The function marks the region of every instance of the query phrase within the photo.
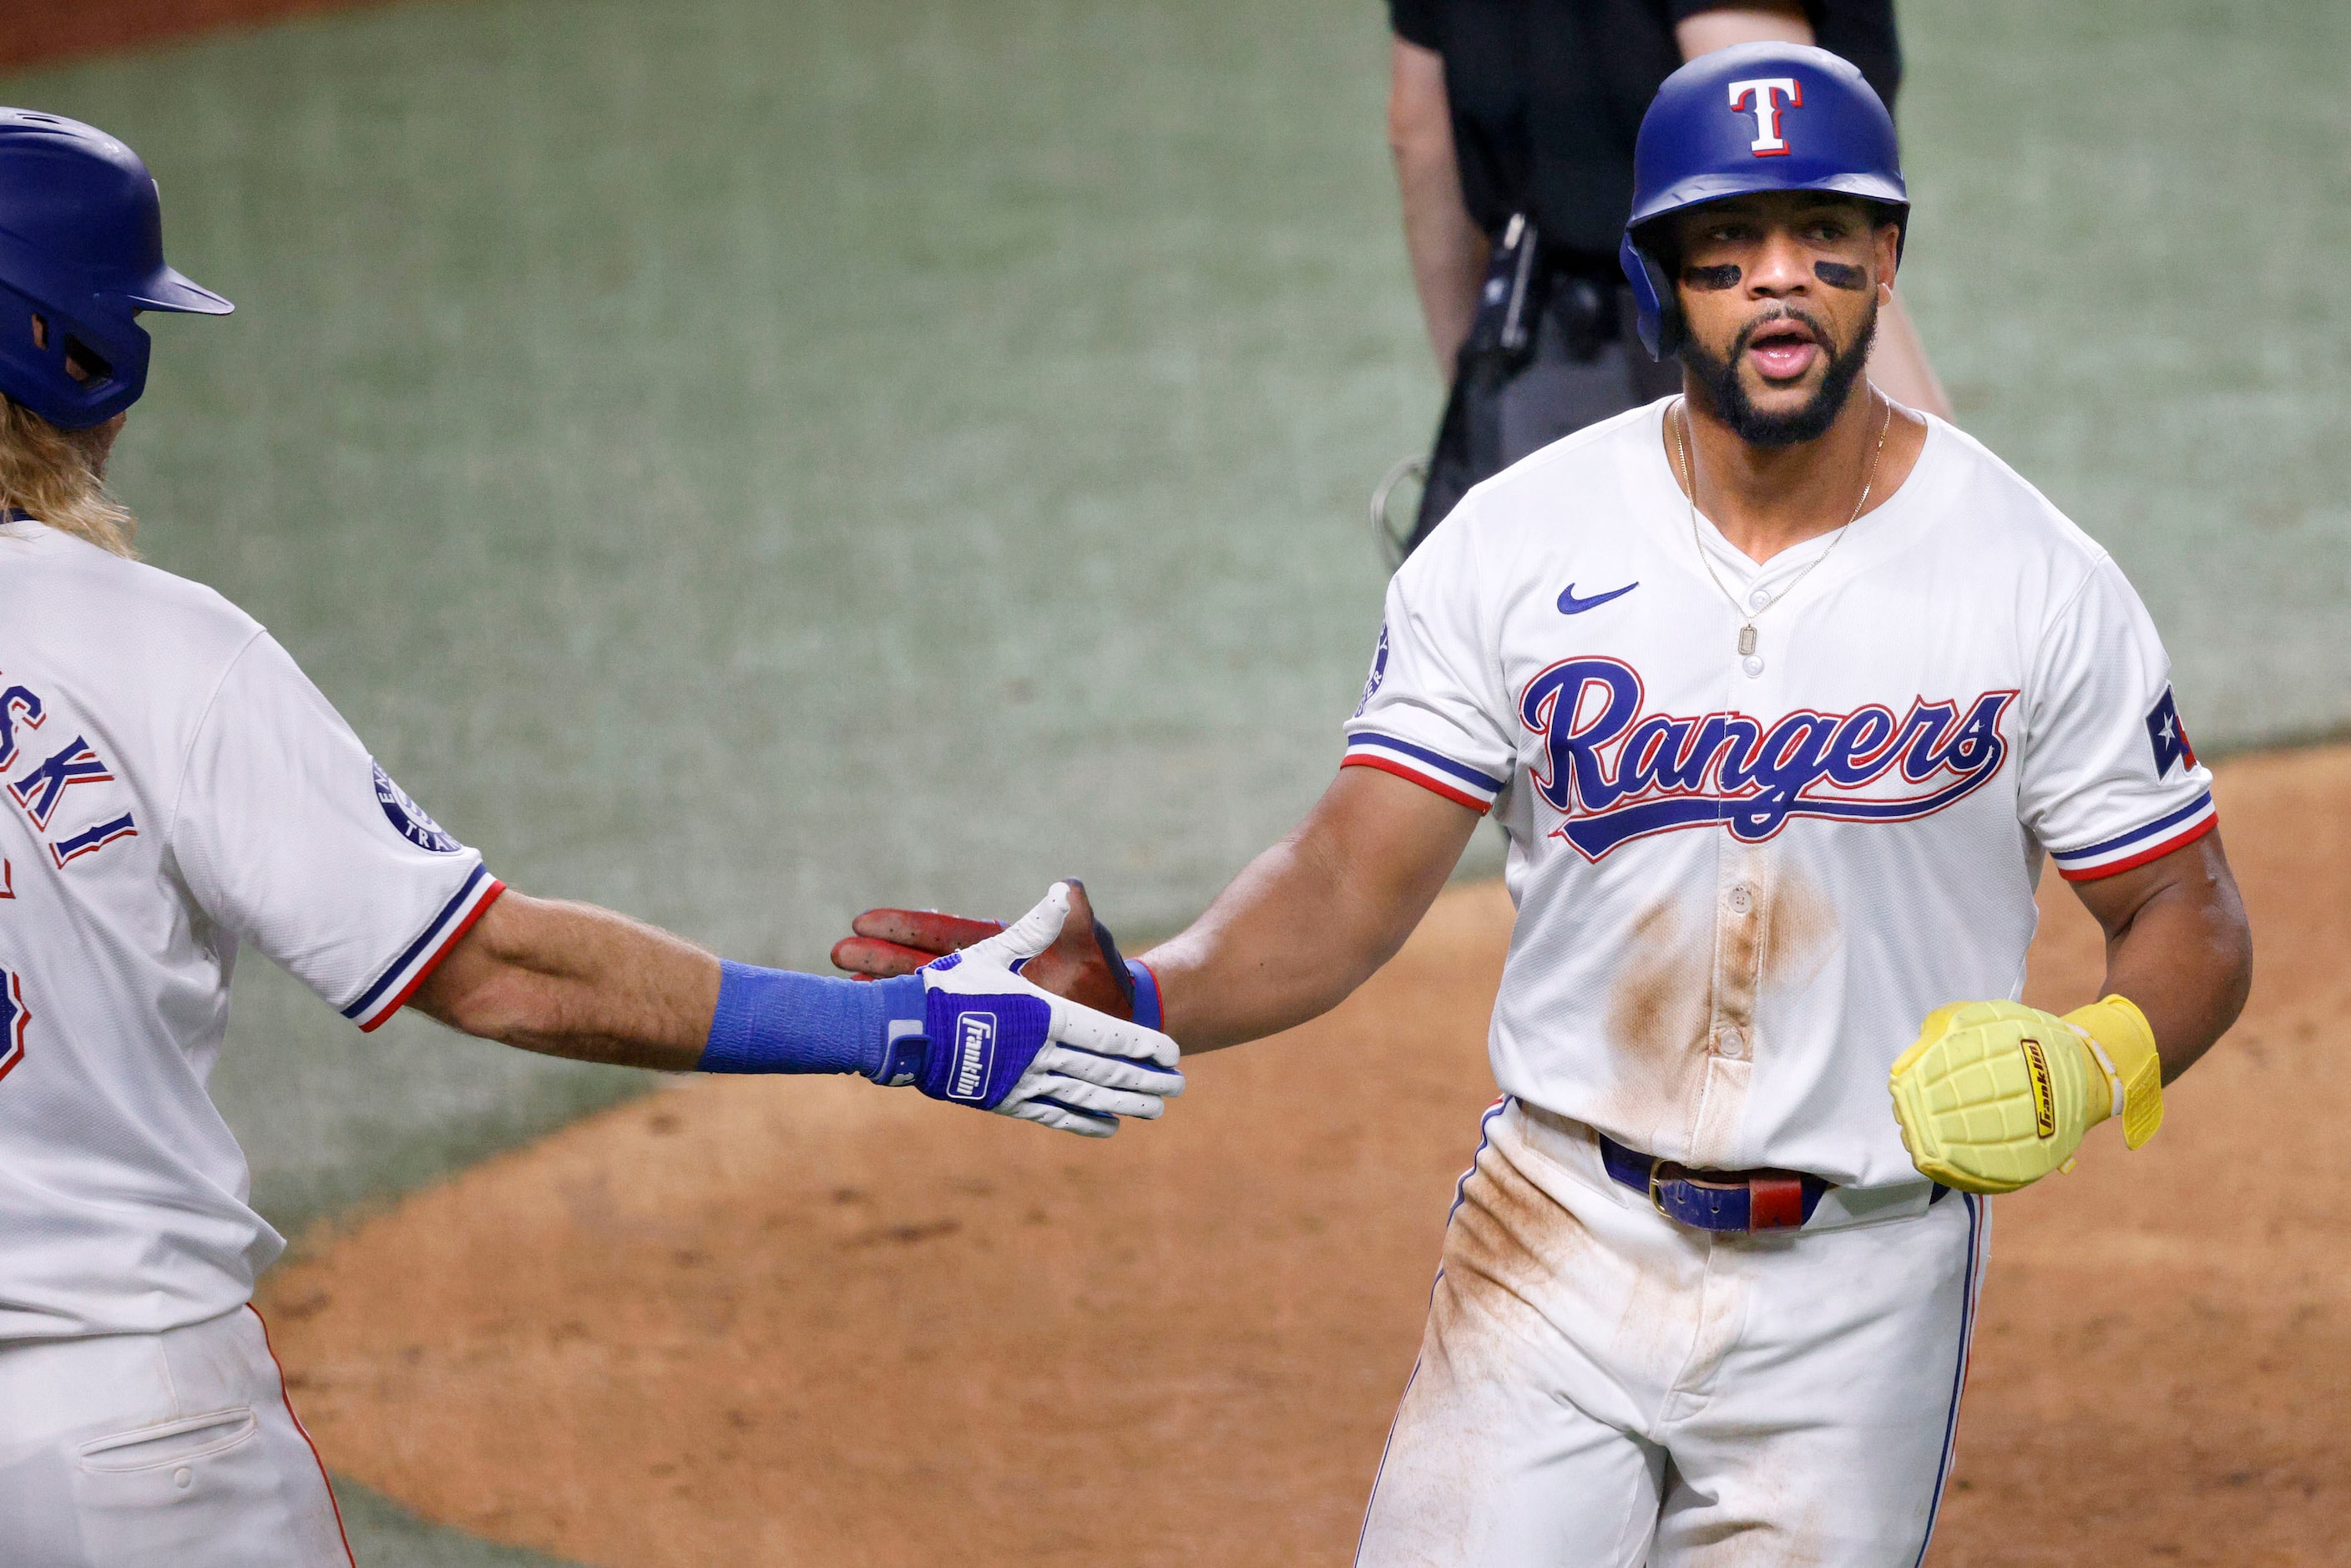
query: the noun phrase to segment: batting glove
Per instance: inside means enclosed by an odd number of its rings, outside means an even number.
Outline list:
[[[893,1023],[885,1061],[873,1078],[883,1084],[911,1084],[933,1098],[975,1106],[1085,1136],[1110,1137],[1120,1117],[1156,1119],[1184,1087],[1176,1042],[1159,1031],[1108,1016],[1041,989],[1017,970],[1053,946],[1071,913],[1071,885],[1057,882],[1040,904],[1008,929],[924,966],[925,1017]]]
[[[1928,1017],[1918,1040],[1894,1062],[1888,1080],[1902,1135],[1918,1170],[1943,1185],[1983,1195],[2014,1191],[2056,1171],[2068,1169],[2087,1130],[2114,1115],[2124,1119],[2126,1146],[2137,1149],[2154,1134],[2162,1119],[2160,1064],[2151,1030],[2139,1009],[2122,997],[2114,996],[2061,1017],[2015,1002],[1991,1001],[1949,1005]]]
[[[1042,988],[1116,1018],[1159,1028],[1162,1020],[1156,978],[1145,965],[1123,957],[1111,931],[1096,915],[1081,881],[1066,878],[1071,909],[1056,939],[1046,951],[1019,966],[1020,974]],[[937,956],[968,947],[1005,930],[1002,921],[883,906],[864,911],[852,923],[853,935],[837,943],[831,952],[834,966],[860,978],[872,979],[914,974]]]

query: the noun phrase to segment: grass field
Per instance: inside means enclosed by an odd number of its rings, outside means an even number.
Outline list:
[[[408,789],[519,887],[612,904],[747,959],[814,967],[848,913],[875,898],[1008,911],[1065,870],[1083,873],[1123,930],[1170,928],[1309,802],[1329,774],[1376,622],[1383,571],[1363,523],[1363,494],[1390,459],[1424,443],[1438,398],[1404,271],[1381,133],[1385,30],[1371,3],[1096,0],[484,1],[389,5],[12,76],[0,97],[101,122],[143,150],[162,183],[173,258],[241,306],[226,322],[169,321],[118,476],[156,562],[216,585],[275,629]],[[2117,553],[2166,630],[2189,722],[2209,749],[2332,731],[2351,721],[2350,329],[2334,261],[2351,247],[2351,10],[2329,4],[1934,2],[1904,7],[1911,76],[1901,105],[1918,210],[1906,287],[1962,419]],[[632,1076],[527,1059],[402,1020],[364,1040],[257,959],[246,968],[216,1092],[252,1154],[260,1206],[288,1230],[389,1197],[640,1086]]]

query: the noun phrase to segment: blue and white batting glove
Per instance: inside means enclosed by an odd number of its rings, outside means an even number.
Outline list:
[[[933,1098],[988,1110],[1085,1136],[1110,1137],[1122,1116],[1155,1120],[1184,1088],[1176,1042],[1153,1029],[1118,1019],[1044,991],[1020,977],[1018,968],[1052,946],[1071,911],[1068,884],[1056,882],[1040,903],[1005,931],[919,969],[925,988],[923,1018],[893,1020],[885,1061],[871,1076],[883,1084],[912,1084]]]

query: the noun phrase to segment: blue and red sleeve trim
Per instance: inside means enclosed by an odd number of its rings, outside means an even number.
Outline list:
[[[359,998],[340,1010],[364,1031],[371,1031],[403,1006],[454,946],[506,889],[504,884],[477,864],[466,881],[402,954]]]
[[[1505,781],[1413,743],[1373,731],[1351,732],[1342,767],[1369,767],[1403,778],[1447,800],[1482,814],[1490,810]]]
[[[2086,881],[2114,875],[2156,861],[2189,844],[2217,827],[2217,811],[2209,790],[2189,804],[2133,831],[2080,849],[2050,852],[2063,878],[2071,881]]]

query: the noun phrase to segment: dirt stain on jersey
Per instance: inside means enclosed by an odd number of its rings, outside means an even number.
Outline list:
[[[1823,892],[1799,870],[1778,871],[1759,855],[1726,890],[1717,932],[1716,992],[1710,1010],[1717,1029],[1734,1024],[1752,1036],[1758,1000],[1767,995],[1800,989],[1819,972],[1840,926]]]
[[[1713,1006],[1714,935],[1708,922],[1685,920],[1679,902],[1669,898],[1655,903],[1636,918],[1625,937],[1625,957],[1611,994],[1606,1022],[1614,1051],[1629,1128],[1655,1123],[1694,1097],[1706,1054],[1708,1031]]]
[[[1626,933],[1625,960],[1610,997],[1606,1025],[1618,1058],[1623,1126],[1688,1127],[1711,1059],[1727,1049],[1747,1061],[1771,1050],[1757,1030],[1758,1002],[1775,994],[1801,989],[1816,977],[1838,941],[1842,925],[1825,893],[1801,871],[1779,866],[1770,851],[1758,848],[1734,865],[1720,892],[1705,904],[1667,896],[1644,910]]]
[[[1842,933],[1842,922],[1824,891],[1800,872],[1792,871],[1777,878],[1770,887],[1765,907],[1767,926],[1762,959],[1762,986],[1771,992],[1803,989],[1818,974],[1836,946]]]

